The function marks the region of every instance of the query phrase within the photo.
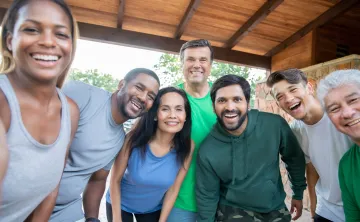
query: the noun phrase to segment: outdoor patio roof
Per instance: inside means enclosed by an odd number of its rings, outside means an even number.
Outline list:
[[[85,39],[168,52],[177,53],[184,42],[188,40],[203,38],[210,40],[215,49],[215,59],[223,61],[267,69],[271,68],[271,57],[296,41],[317,27],[330,21],[337,16],[344,13],[357,4],[360,0],[227,0],[67,0],[79,24],[81,37]],[[0,14],[2,17],[13,0],[0,0]]]

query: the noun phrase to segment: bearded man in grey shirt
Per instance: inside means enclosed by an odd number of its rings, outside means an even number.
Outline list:
[[[124,79],[120,81],[116,92],[111,93],[96,87],[80,82],[72,81],[66,84],[63,88],[63,92],[77,103],[80,111],[79,125],[71,146],[69,155],[60,184],[59,191],[55,207],[50,220],[52,222],[98,221],[99,208],[106,184],[106,180],[115,157],[118,153],[123,145],[125,134],[122,124],[129,119],[137,118],[146,112],[150,109],[157,94],[159,89],[160,83],[158,76],[151,70],[140,68],[136,68],[127,73]],[[85,212],[82,211],[82,203]]]

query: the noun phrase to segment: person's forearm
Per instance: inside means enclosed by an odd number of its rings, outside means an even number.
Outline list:
[[[28,217],[25,221],[27,222],[31,222],[48,221],[51,215],[56,202],[56,200],[58,193],[59,186],[53,191],[39,204],[37,208],[35,208],[33,212]]]
[[[119,222],[122,220],[121,215],[121,192],[120,181],[112,183],[111,181],[110,186],[110,193],[112,210],[113,218],[113,222]]]
[[[83,195],[83,204],[85,216],[85,218],[98,218],[101,200],[103,196],[104,192],[106,188],[106,180],[102,180],[92,181],[90,180],[88,183]]]
[[[308,163],[306,166],[306,178],[308,187],[308,191],[310,202],[310,212],[312,217],[315,216],[315,212],[316,208],[317,200],[315,188],[317,182],[319,178],[318,174],[317,174],[316,170],[312,164],[313,163]]]
[[[175,202],[178,195],[179,190],[175,190],[175,188],[170,188],[167,192],[164,199],[163,204],[163,206],[161,210],[161,214],[160,217],[159,222],[166,222],[169,215],[173,207]]]
[[[317,199],[315,189],[316,188],[310,188],[309,186],[308,191],[308,193],[310,201],[310,212],[312,217],[316,216],[315,215],[315,211],[316,209]]]

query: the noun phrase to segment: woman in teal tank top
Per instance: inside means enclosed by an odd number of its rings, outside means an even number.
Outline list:
[[[133,215],[135,215],[137,222],[165,222],[173,206],[178,194],[181,184],[185,177],[191,160],[194,145],[190,138],[191,128],[191,114],[189,102],[184,91],[173,87],[168,87],[160,90],[152,108],[137,123],[127,136],[123,147],[115,161],[112,171],[110,187],[110,197],[108,191],[107,200],[107,211],[108,221],[121,222],[133,222]]]

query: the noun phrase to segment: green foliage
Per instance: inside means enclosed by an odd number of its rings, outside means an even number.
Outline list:
[[[101,73],[96,69],[94,69],[83,71],[74,68],[69,76],[69,79],[72,80],[81,81],[88,84],[101,88],[110,92],[114,92],[117,88],[119,81],[119,80],[114,78],[112,75],[108,74]]]
[[[160,58],[158,64],[154,65],[154,68],[157,72],[161,81],[162,86],[173,86],[177,85],[183,81],[183,77],[181,63],[178,55],[164,53]],[[255,83],[261,79],[261,77],[255,78],[255,76],[251,75],[250,71],[251,70],[247,67],[240,66],[224,63],[213,61],[211,75],[208,80],[212,82],[224,75],[229,74],[233,74],[241,76],[248,80],[251,85],[252,93],[250,104],[251,107],[253,107],[255,96],[255,89],[256,85]]]

